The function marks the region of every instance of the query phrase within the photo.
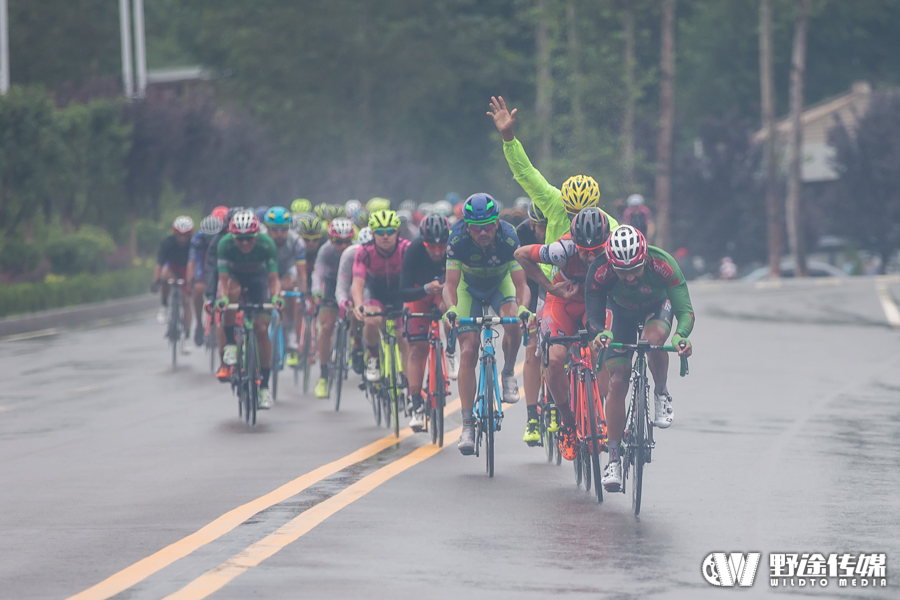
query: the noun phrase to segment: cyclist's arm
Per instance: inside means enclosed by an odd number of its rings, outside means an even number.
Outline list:
[[[321,297],[325,288],[322,274],[327,270],[325,254],[326,256],[326,250],[323,246],[318,252],[312,274],[312,286],[310,291],[313,296]]]
[[[196,261],[191,259],[188,263],[186,271],[186,281],[193,282],[196,271]]]
[[[281,283],[277,271],[275,272],[269,272],[268,275],[269,288],[273,296],[279,296],[281,292]]]
[[[666,294],[672,305],[672,310],[677,322],[675,333],[683,337],[687,337],[693,329],[695,318],[686,280],[676,260],[666,252],[656,247],[652,247],[647,267],[665,283]]]
[[[533,258],[532,253],[532,249],[536,248],[540,250],[541,244],[533,244],[535,245],[522,246],[515,251],[514,255],[519,264],[520,264],[525,275],[546,290],[550,290],[552,283],[548,278],[537,262]]]
[[[611,277],[617,277],[603,260],[594,262],[588,271],[585,283],[586,322],[588,331],[592,337],[606,330],[606,313],[608,294],[610,287]]]
[[[230,281],[230,275],[227,271],[222,273],[220,270],[218,281],[218,292],[217,297],[221,298],[228,297],[228,293]]]
[[[511,278],[516,290],[516,299],[519,306],[528,307],[531,296],[524,269],[519,268],[511,269],[510,274]]]
[[[442,294],[445,303],[447,307],[455,306],[458,301],[458,286],[460,282],[462,273],[459,266],[451,267],[451,263],[457,265],[456,261],[447,260],[446,279]]]
[[[552,211],[558,208],[565,210],[561,202],[561,194],[559,189],[549,184],[543,175],[533,166],[518,139],[514,138],[503,143],[503,150],[509,166],[516,180],[541,211],[549,217],[548,211]]]
[[[300,292],[307,293],[307,261],[301,262],[296,262],[298,276],[297,279],[297,287]]]
[[[410,248],[404,253],[402,264],[400,282],[400,289],[399,296],[401,301],[406,302],[413,302],[421,299],[427,296],[424,286],[418,285],[416,258],[418,253]]]

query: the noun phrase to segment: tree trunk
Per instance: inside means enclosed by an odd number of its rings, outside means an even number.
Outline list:
[[[656,245],[667,249],[670,244],[670,207],[672,152],[674,123],[675,29],[676,0],[663,0],[662,8],[661,41],[661,63],[660,108],[655,190],[656,198]]]
[[[635,154],[634,131],[635,109],[636,95],[634,87],[635,49],[635,13],[632,1],[626,1],[626,6],[623,18],[623,22],[625,38],[625,71],[624,78],[626,99],[625,97],[624,119],[622,131],[623,143],[623,164],[626,189],[629,194],[634,193],[635,181]]]
[[[763,159],[766,170],[766,195],[765,202],[767,218],[769,266],[770,277],[780,277],[780,266],[782,250],[782,233],[780,204],[778,196],[779,183],[778,179],[779,173],[776,151],[774,103],[775,104],[773,69],[772,40],[772,14],[770,0],[761,0],[760,9],[760,67],[762,123],[766,136]]]
[[[371,71],[371,62],[368,57],[371,50],[369,46],[370,34],[370,26],[369,3],[365,2],[361,4],[359,16],[360,62],[360,70],[358,94],[359,105],[360,135],[355,142],[361,153],[361,160],[357,184],[357,189],[364,190],[371,190],[374,183],[375,168],[374,163],[374,140],[371,105],[373,84],[373,77]]]
[[[586,127],[582,100],[583,88],[583,79],[580,61],[580,47],[578,33],[578,23],[575,0],[568,0],[566,9],[567,19],[568,41],[571,69],[571,102],[573,122],[573,137],[576,149],[580,152],[585,148],[584,137]]]
[[[539,139],[537,158],[539,164],[543,169],[547,169],[547,164],[551,157],[551,147],[552,131],[551,127],[552,111],[552,78],[550,70],[550,49],[549,30],[547,22],[549,18],[548,0],[538,0],[538,20],[536,32],[537,76],[536,103],[536,111]]]
[[[138,255],[137,248],[137,235],[136,222],[137,220],[136,213],[133,209],[129,214],[129,240],[128,242],[129,258],[132,262]]]
[[[789,242],[795,263],[795,276],[803,277],[807,276],[805,243],[801,221],[801,204],[802,132],[801,116],[804,102],[804,79],[809,0],[796,0],[800,12],[795,23],[790,86],[790,115],[792,126],[792,135],[790,153],[790,164],[786,208],[786,212]]]

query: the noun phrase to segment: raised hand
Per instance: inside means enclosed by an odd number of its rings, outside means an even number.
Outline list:
[[[494,121],[495,125],[502,135],[504,141],[512,141],[514,138],[513,127],[517,110],[508,111],[505,102],[501,96],[497,97],[492,96],[490,104],[490,111],[485,114],[491,116]]]

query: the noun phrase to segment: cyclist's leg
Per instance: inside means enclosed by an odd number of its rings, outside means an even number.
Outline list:
[[[320,306],[318,317],[318,322],[320,329],[319,343],[318,350],[320,369],[320,377],[316,385],[315,394],[318,397],[323,398],[327,396],[328,391],[328,371],[332,348],[331,346],[333,333],[336,325],[338,311],[334,301],[323,300]]]
[[[296,325],[296,314],[297,299],[293,297],[286,297],[284,309],[282,314],[286,317],[283,325],[285,342],[290,341],[290,332]],[[287,291],[291,291],[297,288],[296,266],[292,264],[292,270],[288,270],[284,275],[280,276],[281,289]]]
[[[205,281],[202,279],[195,279],[192,288],[192,295],[194,314],[195,314],[198,327],[202,327],[203,320],[203,309],[205,290]]]
[[[610,375],[609,392],[605,409],[607,420],[610,455],[610,462],[618,458],[618,451],[623,438],[626,418],[626,397],[629,387],[631,371],[631,353],[626,351],[607,350],[605,354],[605,366]],[[608,324],[616,342],[627,343],[634,343],[636,339],[637,316],[610,299],[610,314],[607,318],[612,321]]]
[[[216,332],[220,343],[220,353],[221,365],[217,376],[220,381],[226,381],[230,379],[231,373],[231,367],[236,359],[236,355],[237,349],[235,335],[235,325],[236,311],[225,311],[220,320],[220,331]],[[227,292],[229,298],[235,302],[239,301],[241,294],[241,286],[238,280],[231,276]]]
[[[257,343],[260,377],[260,390],[268,389],[269,376],[271,371],[271,362],[272,348],[268,330],[270,318],[268,313],[263,312],[257,314],[254,320],[254,330]],[[238,278],[240,284],[246,292],[248,303],[261,304],[269,301],[267,276],[264,272],[247,275],[243,275]],[[260,406],[264,406],[264,395],[261,390],[260,400]]]
[[[382,317],[367,317],[364,318],[363,328],[363,341],[368,350],[368,364],[366,370],[366,376],[369,381],[377,381],[380,376],[379,347],[380,345],[380,330],[383,319]],[[364,293],[364,306],[365,312],[384,312],[384,306],[380,301],[370,296],[369,290],[367,287]]]
[[[660,351],[648,352],[648,365],[653,377],[654,385],[654,423],[657,427],[666,428],[671,425],[674,417],[674,411],[672,405],[672,398],[667,389],[667,375],[669,360],[668,353]],[[666,298],[648,319],[644,328],[642,337],[646,339],[653,345],[663,345],[667,341],[672,325],[673,314],[670,301]]]
[[[407,318],[405,336],[408,346],[408,366],[405,370],[409,388],[409,396],[415,410],[422,404],[422,389],[423,385],[426,359],[429,353],[428,334],[432,322],[426,317]],[[426,297],[405,305],[409,313],[430,313],[434,303],[433,296]]]
[[[168,306],[168,300],[170,292],[170,287],[167,280],[176,278],[174,273],[169,263],[164,263],[160,272],[161,285],[160,288],[161,300],[161,304],[164,308]]]
[[[568,391],[568,379],[565,372],[565,364],[567,353],[567,346],[557,344],[549,347],[549,358],[548,365],[544,371],[544,378],[556,402],[557,410],[563,425],[571,428],[575,423],[575,416],[571,409]],[[542,336],[550,338],[574,335],[576,327],[570,313],[567,309],[567,303],[550,296],[544,306],[541,324]]]
[[[534,310],[535,318],[529,328],[529,343],[525,350],[523,376],[527,415],[526,431],[522,440],[533,445],[539,441],[538,421],[539,417],[537,404],[541,382],[541,362],[537,354],[538,338],[537,332],[541,314],[543,309],[544,301],[542,297],[535,297],[529,308]]]
[[[505,318],[516,318],[518,310],[515,294],[515,287],[508,273],[504,278],[498,289],[491,298],[491,305],[498,316]],[[502,342],[505,363],[502,371],[505,376],[513,373],[522,339],[522,332],[518,323],[510,325],[504,325],[504,334]]]

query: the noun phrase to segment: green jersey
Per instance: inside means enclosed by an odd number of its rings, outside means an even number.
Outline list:
[[[245,274],[264,273],[278,273],[278,266],[277,251],[275,243],[268,235],[260,234],[250,252],[245,253],[240,250],[232,235],[228,233],[219,242],[217,248],[217,268],[219,273]]]
[[[548,245],[558,240],[564,235],[570,231],[570,218],[562,201],[560,190],[550,184],[538,170],[533,166],[518,139],[503,143],[503,151],[514,177],[534,203],[547,219],[546,236],[544,244]],[[552,265],[541,264],[541,268],[550,279]],[[618,222],[607,214],[611,231],[618,227]]]

